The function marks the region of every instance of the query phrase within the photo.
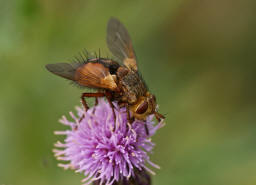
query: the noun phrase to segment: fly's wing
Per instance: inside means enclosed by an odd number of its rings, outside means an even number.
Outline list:
[[[102,64],[101,63],[97,63],[87,62],[89,63],[79,64],[60,63],[54,64],[47,64],[46,67],[48,71],[52,72],[52,73],[62,77],[73,81],[82,86],[93,88],[97,88],[108,89],[114,91],[118,90],[117,89],[117,85],[115,81],[115,77],[110,74],[109,69]]]
[[[137,71],[136,57],[132,44],[132,42],[128,33],[128,32],[122,23],[118,20],[114,18],[111,18],[108,23],[107,30],[107,44],[109,49],[115,57],[116,57],[123,62],[125,66],[131,70]]]
[[[89,63],[91,62],[87,63],[78,68],[75,75],[75,79],[79,85],[95,88],[101,88],[108,89],[114,91],[118,90],[117,89],[117,85],[115,81],[115,77],[114,76],[110,74],[109,68],[105,67],[103,64],[99,63]]]
[[[75,64],[67,63],[57,63],[55,64],[48,64],[45,66],[47,70],[54,74],[59,76],[70,80],[74,80],[75,78],[75,74],[77,66]]]

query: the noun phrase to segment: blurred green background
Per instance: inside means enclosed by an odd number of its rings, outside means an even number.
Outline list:
[[[153,185],[256,185],[256,86],[256,41],[256,0],[161,0],[157,1],[139,0],[122,1],[64,0],[18,0],[8,1],[0,0],[0,148],[0,184],[9,185],[79,185],[82,175],[56,167],[57,162],[52,153],[53,143],[62,138],[53,135],[53,131],[66,129],[57,121],[63,114],[68,115],[79,102],[81,90],[69,85],[66,81],[53,75],[46,71],[44,64],[67,61],[84,48],[96,52],[100,47],[103,55],[109,55],[105,41],[107,20],[112,16],[119,18],[126,26],[130,33],[139,61],[139,68],[152,92],[156,95],[160,108],[160,112],[166,115],[166,125],[153,139],[156,145],[151,159],[162,167],[153,178]]]

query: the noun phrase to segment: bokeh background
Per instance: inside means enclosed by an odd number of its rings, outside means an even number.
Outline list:
[[[63,62],[67,61],[85,48],[91,51],[97,51],[100,47],[103,55],[110,55],[105,42],[107,20],[112,16],[119,18],[126,26],[130,32],[139,61],[139,68],[152,92],[156,95],[160,108],[160,112],[166,115],[166,125],[153,139],[156,145],[151,159],[162,167],[153,178],[153,185],[256,185],[256,86],[256,0],[161,0],[157,1],[141,0],[120,1],[68,0],[16,0],[8,1],[0,0],[0,170],[0,184],[9,185],[79,185],[82,175],[56,167],[57,162],[52,153],[53,143],[62,138],[53,135],[54,131],[66,128],[57,122],[62,115],[66,115],[78,105],[81,90],[74,87],[64,80],[53,75],[45,70],[44,65],[48,63]]]

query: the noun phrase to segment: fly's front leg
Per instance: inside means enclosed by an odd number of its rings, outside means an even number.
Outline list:
[[[154,112],[154,114],[158,122],[162,121],[161,120],[161,119],[165,119],[165,117],[161,114],[157,112]]]
[[[127,129],[132,131],[134,135],[137,135],[135,131],[134,132],[134,128],[133,130],[131,125],[135,118],[133,117],[131,117],[129,105],[130,104],[126,103],[124,105],[126,108],[127,119],[128,123],[127,121],[127,126],[128,128]]]
[[[126,106],[126,103],[124,102],[118,102],[118,106],[121,108]]]
[[[133,128],[131,126],[131,124],[133,121],[130,114],[129,104],[127,103],[125,103],[127,117],[128,123],[127,121],[127,125],[129,128],[129,129]]]
[[[126,109],[127,119],[130,124],[134,121],[131,117],[130,112],[129,105],[127,102],[125,105]]]
[[[146,135],[149,136],[149,131],[146,121],[144,124]]]

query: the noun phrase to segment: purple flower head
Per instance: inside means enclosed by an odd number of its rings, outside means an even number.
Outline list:
[[[132,124],[128,124],[126,110],[127,109],[118,107],[115,103],[115,110],[116,120],[115,122],[112,110],[109,104],[102,99],[99,99],[98,105],[90,109],[86,113],[82,108],[77,108],[78,114],[77,118],[72,112],[70,114],[74,121],[68,121],[64,115],[60,122],[70,127],[70,130],[62,131],[56,131],[55,134],[60,135],[66,135],[65,143],[58,142],[54,145],[59,148],[63,148],[62,150],[56,149],[53,150],[58,160],[68,161],[68,163],[58,165],[66,169],[70,168],[78,172],[82,173],[87,177],[81,181],[86,185],[88,185],[95,180],[101,184],[111,185],[115,182],[120,182],[124,179],[128,179],[135,176],[135,170],[144,171],[154,174],[155,173],[145,166],[148,164],[156,168],[160,168],[150,161],[147,153],[151,151],[154,145],[149,138],[155,134],[156,130],[163,126],[163,122],[161,122],[154,126],[153,116],[149,116],[146,121],[135,120]],[[149,134],[146,133],[145,124],[147,125]]]

